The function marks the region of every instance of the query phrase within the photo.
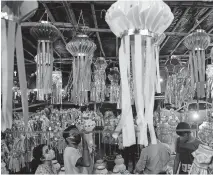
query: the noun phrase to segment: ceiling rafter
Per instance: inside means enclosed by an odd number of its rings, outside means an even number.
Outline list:
[[[198,2],[192,1],[174,1],[168,0],[168,1],[166,0],[165,3],[167,4],[171,7],[191,7],[196,6],[196,8],[212,8],[213,6],[213,2],[206,2],[196,1]],[[115,2],[117,1],[115,0],[111,0],[107,1],[103,0],[99,1],[95,0],[73,0],[72,3],[92,3],[100,5],[111,5]],[[45,3],[50,3],[50,1],[45,1]]]
[[[35,49],[37,49],[37,47],[30,41],[25,37],[23,35],[22,37],[25,41],[25,42]]]
[[[72,25],[75,31],[77,31],[77,27],[76,27],[78,24],[76,20],[76,18],[74,12],[72,8],[72,5],[65,0],[64,2],[63,0],[63,4],[65,8],[65,10],[68,16],[69,21]]]
[[[204,15],[205,16],[201,18],[194,26],[188,33],[187,35],[191,33],[193,31],[207,18],[213,11],[213,9],[211,9],[208,13]],[[180,45],[181,43],[182,45],[182,43],[186,37],[186,36],[182,38],[177,44],[173,50],[170,54],[172,55],[175,51]]]
[[[97,18],[96,17],[94,4],[91,4],[92,15],[93,17],[94,24],[96,29],[98,29]],[[96,32],[96,35],[100,46],[100,50],[101,50],[103,56],[105,57],[106,56],[104,51],[103,48],[100,37],[99,32]]]
[[[171,32],[173,32],[178,28],[181,23],[183,18],[188,12],[190,8],[191,7],[188,7],[181,16],[179,20],[176,24],[174,28],[173,28]],[[168,40],[169,40],[170,36],[167,36],[161,45],[160,50],[164,47]]]
[[[52,24],[58,28],[58,29],[63,30],[72,30],[70,29],[74,26],[72,24],[68,23],[59,22],[56,22]],[[111,33],[113,32],[109,29],[95,28],[88,28],[87,31],[90,32],[100,32]],[[190,33],[170,32],[164,32],[165,35],[172,36],[180,36],[180,37],[182,36],[183,37],[188,35]],[[38,22],[24,22],[20,24],[22,25],[20,26],[25,27],[32,27],[38,24]],[[213,34],[209,34],[210,37],[213,37]]]
[[[34,55],[30,52],[24,48],[23,50],[29,54],[30,56],[34,58]]]
[[[54,23],[56,22],[51,12],[48,7],[45,3],[42,3],[46,11],[51,22]],[[60,31],[59,29],[59,34],[63,41],[65,45],[67,44],[65,39],[63,35]]]

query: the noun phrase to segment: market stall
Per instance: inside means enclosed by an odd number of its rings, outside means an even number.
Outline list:
[[[213,2],[183,2],[177,3],[173,1],[125,1],[119,0],[115,2],[87,1],[32,1],[17,2],[13,1],[3,1],[1,11],[2,43],[2,120],[1,124],[2,158],[2,173],[32,173],[33,149],[41,144],[46,144],[55,151],[55,159],[52,163],[57,165],[57,171],[63,174],[65,170],[63,153],[67,145],[63,137],[63,132],[67,127],[75,125],[79,131],[84,133],[92,161],[91,172],[98,174],[106,174],[110,173],[125,174],[134,173],[135,165],[141,155],[141,151],[151,144],[156,145],[160,142],[166,145],[171,152],[171,158],[166,169],[169,174],[173,166],[176,153],[176,141],[178,137],[176,127],[181,122],[189,122],[191,134],[202,143],[196,151],[192,153],[194,160],[189,169],[190,174],[211,174],[213,170],[212,166],[213,158],[213,100],[213,50],[212,46],[213,28]],[[78,148],[81,153],[83,149],[83,140]]]

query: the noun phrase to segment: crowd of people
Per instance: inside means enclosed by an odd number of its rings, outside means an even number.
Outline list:
[[[180,122],[177,127],[176,132],[179,136],[176,142],[176,155],[174,163],[173,171],[169,170],[168,165],[171,159],[171,152],[170,148],[167,144],[161,143],[158,139],[157,144],[152,144],[151,141],[149,131],[147,131],[149,145],[147,147],[143,148],[141,152],[140,157],[136,165],[133,174],[166,174],[170,173],[179,174],[188,174],[188,173],[193,162],[193,158],[192,154],[198,147],[201,142],[197,139],[192,136],[190,130],[190,125],[184,122]],[[67,146],[64,151],[64,166],[65,174],[93,174],[93,161],[91,161],[91,154],[88,148],[87,143],[85,139],[85,132],[81,131],[74,125],[73,125],[66,128],[63,133],[63,138],[65,139]],[[55,153],[51,148],[44,144],[43,145],[39,145],[34,149],[33,154],[34,158],[32,162],[32,173],[39,174],[62,174],[60,172],[61,168],[57,161],[54,161],[55,157]],[[78,147],[81,142],[83,149],[80,151]],[[180,130],[187,130],[185,131],[178,131]]]

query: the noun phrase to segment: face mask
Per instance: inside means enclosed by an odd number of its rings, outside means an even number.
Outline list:
[[[81,138],[80,134],[76,134],[76,135],[69,137],[72,142],[75,142],[73,143],[77,145],[80,144],[81,140]]]
[[[44,158],[45,156],[45,160],[53,160],[55,157],[55,152],[51,149],[52,150],[48,150],[50,151],[46,154],[45,154]]]
[[[182,137],[180,137],[180,141],[183,143],[185,143],[190,139],[186,136]]]

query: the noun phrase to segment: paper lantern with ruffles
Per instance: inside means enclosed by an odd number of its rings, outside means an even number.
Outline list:
[[[197,90],[197,96],[198,98],[202,98],[205,97],[205,51],[208,47],[210,44],[210,39],[209,35],[203,30],[199,29],[194,32],[190,34],[186,37],[184,41],[184,45],[187,47],[190,52],[189,53],[189,61],[191,77],[191,85],[193,88],[195,83],[196,84]]]
[[[123,142],[124,146],[129,146],[135,143],[135,135],[132,111],[131,106],[131,99],[130,90],[131,76],[133,77],[134,91],[134,95],[137,113],[137,123],[140,129],[140,134],[139,143],[146,146],[148,145],[147,134],[147,123],[149,128],[152,144],[157,143],[153,125],[153,114],[155,90],[160,94],[160,84],[159,61],[159,45],[162,40],[162,34],[169,26],[173,20],[174,17],[168,5],[161,0],[151,1],[144,0],[128,1],[118,0],[107,11],[105,19],[111,30],[116,36],[121,38],[121,44],[119,52],[119,64],[121,77],[122,109],[122,122]],[[133,75],[130,75],[132,71]],[[130,59],[130,54],[131,56],[131,62]]]
[[[76,104],[81,106],[83,105],[87,105],[89,101],[88,96],[88,91],[90,91],[91,77],[91,65],[93,54],[96,49],[96,45],[87,35],[83,34],[79,34],[74,38],[66,45],[66,49],[73,55],[74,59],[72,65],[72,77],[73,75],[72,86],[73,86],[71,94],[71,100]]]
[[[37,64],[37,70],[36,87],[38,90],[38,100],[44,100],[46,95],[51,93],[52,83],[52,78],[53,60],[54,62],[53,53],[53,42],[60,36],[59,31],[56,27],[49,22],[47,21],[42,21],[30,29],[30,32],[33,37],[38,40],[37,50],[37,54],[35,58],[35,60]]]

